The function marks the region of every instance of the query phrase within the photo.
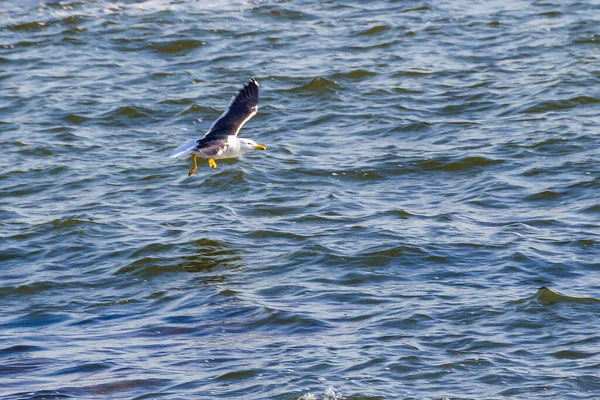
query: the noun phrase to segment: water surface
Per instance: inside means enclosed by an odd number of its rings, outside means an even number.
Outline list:
[[[0,4],[0,265],[0,397],[7,399],[363,399],[597,399],[600,392],[600,262],[600,135],[600,4],[596,1],[346,1],[342,2],[272,1],[24,1],[10,1]],[[241,132],[269,149],[220,163],[215,171],[202,162],[194,176],[186,177],[192,162],[167,157],[185,137],[201,137],[249,76],[261,82],[260,110]]]

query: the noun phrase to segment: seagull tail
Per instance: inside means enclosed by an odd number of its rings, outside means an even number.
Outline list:
[[[170,157],[175,158],[181,157],[191,153],[193,149],[198,145],[197,140],[191,140],[184,143],[179,146],[171,153]]]

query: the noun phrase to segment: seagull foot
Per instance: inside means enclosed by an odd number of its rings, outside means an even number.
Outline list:
[[[217,165],[213,158],[208,158],[208,163],[211,168],[217,168]]]
[[[192,155],[193,165],[193,166],[190,171],[189,170],[188,177],[189,177],[193,175],[197,169],[197,164],[196,155]]]

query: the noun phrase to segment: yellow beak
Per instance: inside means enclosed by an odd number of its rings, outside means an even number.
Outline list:
[[[259,150],[266,150],[266,147],[262,145],[258,144],[255,147],[254,145],[254,149]]]

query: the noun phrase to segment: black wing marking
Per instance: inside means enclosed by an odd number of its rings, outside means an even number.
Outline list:
[[[245,123],[257,113],[258,109],[259,83],[252,77],[248,82],[232,99],[229,106],[221,116],[214,122],[205,136],[205,138],[211,137],[220,137],[230,135],[237,135],[239,131]]]

